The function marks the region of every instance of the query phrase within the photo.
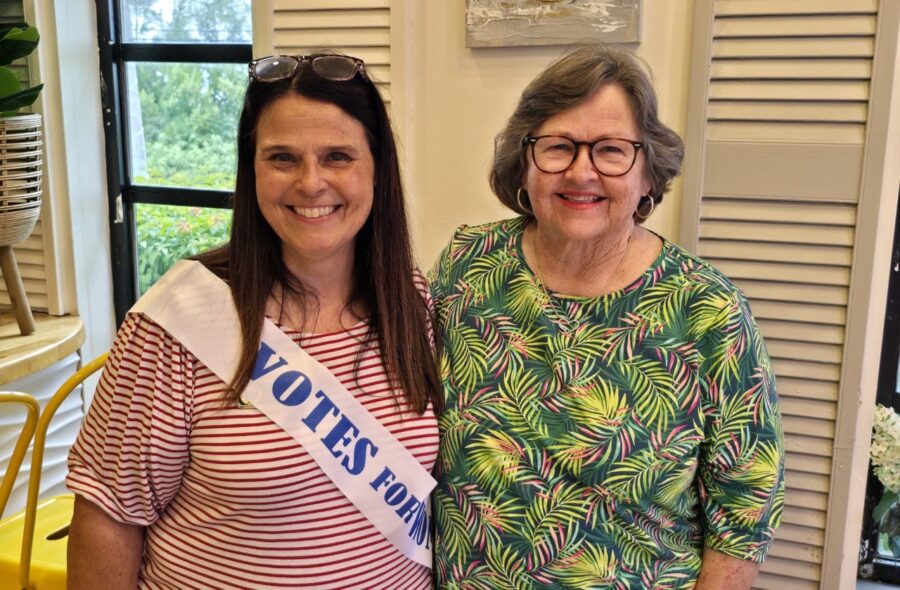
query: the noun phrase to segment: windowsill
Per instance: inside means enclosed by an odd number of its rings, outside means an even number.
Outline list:
[[[34,333],[26,336],[21,335],[12,310],[1,310],[0,315],[0,385],[28,376],[52,365],[80,348],[84,340],[84,327],[81,318],[77,316],[54,316],[36,313],[34,317],[37,329]]]

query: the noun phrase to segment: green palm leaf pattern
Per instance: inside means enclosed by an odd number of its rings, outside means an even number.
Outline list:
[[[626,585],[618,585],[619,560],[614,552],[605,548],[587,543],[578,559],[549,569],[567,587],[587,590],[600,589],[611,589],[630,588]]]
[[[487,368],[487,354],[488,348],[481,333],[477,329],[464,325],[458,325],[445,333],[446,345],[452,360],[453,371],[450,378],[455,381],[460,389],[465,390],[473,387]]]
[[[444,346],[440,363],[447,405],[439,420],[441,439],[434,501],[436,587],[450,590],[692,589],[700,571],[704,546],[757,562],[766,555],[783,510],[783,445],[775,382],[766,349],[743,295],[730,281],[703,261],[666,242],[657,260],[626,289],[594,299],[546,293],[524,259],[520,240],[527,221],[523,218],[459,229],[429,275]],[[565,331],[557,323],[560,309],[576,327]]]
[[[653,430],[661,430],[666,428],[670,417],[674,414],[678,404],[678,397],[673,385],[672,375],[667,369],[665,365],[654,359],[641,358],[620,361],[618,367],[621,372],[627,388],[632,393],[635,409],[641,422]]]
[[[577,548],[578,536],[572,533],[573,525],[585,519],[585,507],[581,497],[581,490],[579,486],[561,482],[550,489],[536,493],[524,514],[524,521],[518,533],[527,544],[529,551],[529,563],[533,569],[543,567]]]
[[[446,490],[452,490],[452,494],[447,493],[435,496],[433,504],[433,517],[440,532],[440,537],[442,548],[445,552],[453,557],[455,562],[459,562],[467,555],[471,541],[468,532],[473,523],[475,516],[474,507],[458,486],[448,485]]]
[[[488,569],[486,576],[491,582],[491,588],[495,590],[531,590],[533,586],[533,580],[524,566],[525,559],[516,552],[512,547],[501,545],[490,545],[485,552]]]
[[[515,260],[507,256],[501,251],[488,254],[479,258],[469,267],[469,271],[465,274],[464,279],[470,288],[480,297],[491,297],[506,285],[511,274],[515,271],[517,264]]]
[[[507,289],[508,303],[506,307],[511,317],[521,326],[527,326],[531,324],[541,316],[548,303],[547,296],[534,277],[526,276],[519,273],[514,275],[510,280]]]
[[[615,543],[615,547],[624,565],[631,570],[639,570],[646,569],[652,562],[657,553],[659,547],[649,535],[635,523],[610,521],[599,528],[608,535]]]
[[[513,483],[520,482],[530,473],[525,468],[526,447],[517,439],[503,430],[490,430],[475,436],[467,447],[470,456],[471,474],[487,489],[503,489]]]
[[[595,465],[606,464],[610,459],[621,459],[630,442],[636,438],[635,425],[627,419],[631,410],[626,396],[604,379],[591,386],[571,389],[572,393],[564,408],[579,427],[564,434],[547,446],[560,466],[576,476],[580,475],[584,464]]]

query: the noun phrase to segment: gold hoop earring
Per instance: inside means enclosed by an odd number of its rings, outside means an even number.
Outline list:
[[[656,200],[650,195],[643,195],[637,208],[635,212],[636,218],[641,221],[645,221],[653,213],[656,204]],[[642,209],[647,201],[648,201],[650,202],[649,210],[645,212],[642,212]],[[645,201],[644,199],[648,199]]]
[[[516,201],[520,208],[524,211],[529,215],[532,215],[533,213],[532,209],[524,204],[522,198],[523,192],[527,200],[528,195],[524,188],[520,186],[516,194]]]

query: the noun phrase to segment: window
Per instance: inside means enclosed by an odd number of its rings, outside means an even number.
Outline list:
[[[115,312],[118,323],[139,295],[177,260],[219,244],[226,240],[230,225],[229,201],[235,174],[237,120],[247,79],[246,64],[251,58],[251,0],[104,0],[97,3],[106,139]]]
[[[900,210],[898,210],[891,261],[891,270],[882,346],[882,356],[880,364],[876,402],[893,409],[900,414]],[[891,543],[895,543],[895,548],[900,548],[900,534],[890,534],[887,529],[891,526],[879,527],[870,516],[881,498],[883,487],[874,474],[870,466],[867,489],[860,572],[860,576],[900,585],[900,557],[894,554],[900,552],[891,550]]]

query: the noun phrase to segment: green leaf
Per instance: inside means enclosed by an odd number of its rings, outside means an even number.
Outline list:
[[[900,499],[897,494],[889,490],[885,490],[879,502],[873,510],[872,516],[874,521],[877,523],[881,523],[884,519],[891,507]]]
[[[9,111],[16,111],[20,108],[28,106],[34,103],[43,87],[43,83],[38,85],[0,98],[0,111],[6,112]]]
[[[0,65],[9,65],[16,59],[26,56],[33,52],[39,42],[40,37],[37,29],[33,26],[29,26],[24,28],[14,28],[9,30],[0,40]]]
[[[14,72],[8,68],[0,67],[0,96],[7,96],[19,92],[21,89],[21,84],[18,78]]]

